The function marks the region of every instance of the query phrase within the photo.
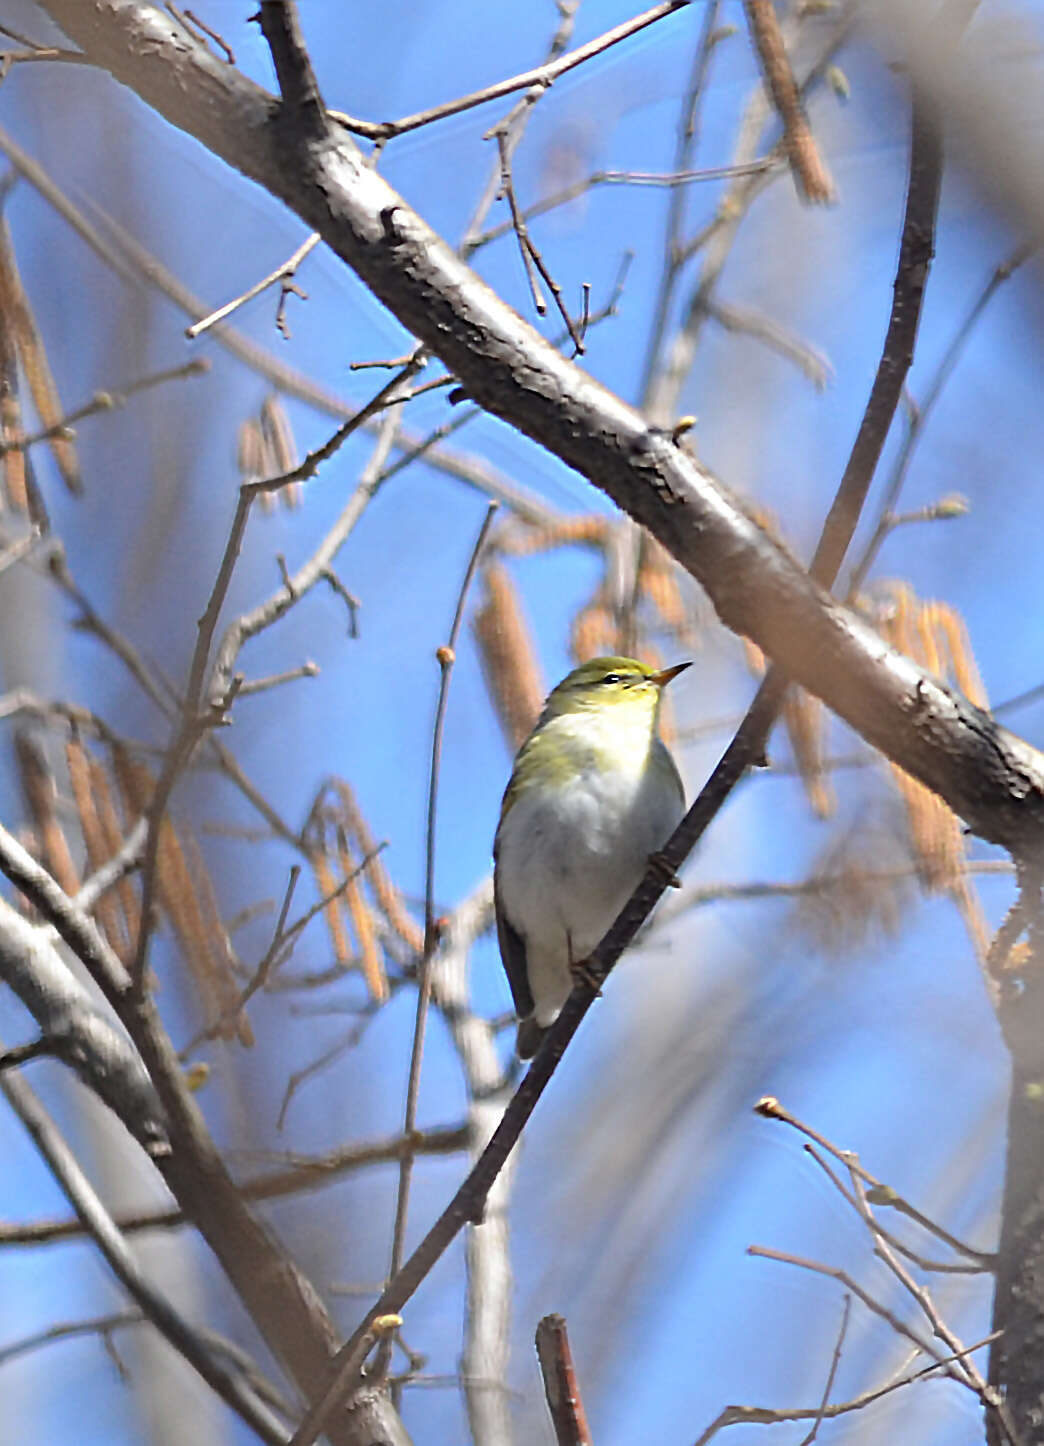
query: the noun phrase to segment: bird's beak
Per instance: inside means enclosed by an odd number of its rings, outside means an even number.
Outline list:
[[[649,675],[647,680],[661,688],[671,681],[672,679],[691,665],[691,660]]]

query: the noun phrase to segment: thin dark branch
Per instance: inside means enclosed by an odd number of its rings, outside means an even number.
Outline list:
[[[952,339],[919,404],[913,409],[880,506],[878,523],[866,547],[856,563],[847,587],[847,596],[852,599],[860,591],[885,539],[895,525],[894,511],[906,477],[913,454],[931,414],[963,351],[972,332],[998,290],[1034,253],[1033,245],[1021,245],[996,267]]]
[[[189,1362],[207,1384],[270,1446],[283,1446],[287,1435],[281,1422],[274,1417],[239,1370],[233,1369],[216,1359],[208,1345],[171,1305],[167,1297],[143,1277],[126,1244],[66,1144],[29,1087],[16,1076],[0,1077],[0,1089],[27,1129],[55,1179],[112,1270],[129,1295],[172,1346]]]
[[[303,138],[314,140],[325,138],[329,125],[316,78],[305,46],[295,5],[284,0],[261,0],[259,18],[261,29],[272,55],[280,91],[292,130]]]
[[[374,123],[363,121],[332,110],[329,114],[352,132],[374,140],[383,141],[509,94],[536,86],[546,90],[558,77],[687,5],[690,0],[666,0],[551,62],[489,86],[481,90],[392,122]]]
[[[588,978],[578,982],[544,1039],[485,1151],[433,1227],[338,1354],[331,1382],[322,1399],[314,1404],[294,1437],[293,1446],[312,1446],[328,1414],[351,1380],[344,1362],[354,1361],[360,1342],[376,1316],[400,1310],[465,1223],[481,1219],[483,1201],[604,980],[633,939],[666,887],[664,876],[674,876],[746,771],[763,757],[767,737],[786,693],[787,681],[780,668],[770,669],[733,741],[692,807],[661,853],[662,868],[651,868],[588,961]],[[865,496],[892,416],[883,414],[889,379],[898,374],[893,403],[897,406],[907,348],[912,346],[935,233],[929,231],[926,254],[922,222],[927,177],[912,184],[929,159],[915,143],[928,144],[922,132],[916,132],[911,149],[911,181],[892,311],[885,347],[866,415],[814,557],[812,573],[825,587],[832,584],[858,519],[859,500]],[[918,275],[907,277],[902,269],[912,254],[918,259]],[[934,198],[926,215],[934,219]],[[937,196],[938,177],[930,193]]]
[[[912,109],[910,164],[905,214],[890,317],[881,358],[870,395],[840,487],[828,517],[810,568],[813,578],[827,586],[832,585],[862,509],[897,408],[913,357],[926,285],[934,250],[935,226],[942,169],[941,144],[937,124],[928,102],[915,92]]]
[[[418,992],[402,1134],[408,1140],[415,1132],[421,1068],[432,985],[432,962],[439,941],[435,915],[435,882],[437,810],[443,735],[449,688],[466,601],[498,504],[493,502],[488,507],[474,544],[459,592],[447,643],[439,648],[436,654],[440,669],[440,683],[433,730],[427,806],[425,888],[425,944],[418,972]],[[394,1278],[402,1266],[413,1163],[413,1154],[407,1149],[401,1157],[389,1273],[389,1279]],[[382,1347],[382,1367],[387,1370],[387,1349]]]
[[[456,1154],[469,1148],[473,1134],[468,1124],[414,1131],[409,1138],[402,1135],[357,1145],[345,1146],[324,1156],[290,1156],[285,1167],[246,1177],[236,1187],[245,1200],[260,1201],[284,1198],[320,1189],[358,1170],[401,1160],[407,1149],[417,1156]],[[67,1219],[23,1224],[0,1224],[0,1246],[38,1246],[80,1238],[85,1232],[79,1220]],[[178,1228],[191,1223],[179,1207],[122,1214],[114,1220],[121,1233],[130,1234]]]

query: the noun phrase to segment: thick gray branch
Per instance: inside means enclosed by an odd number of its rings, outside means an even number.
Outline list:
[[[146,1070],[128,1037],[95,1004],[60,956],[49,932],[32,924],[0,898],[0,976],[29,1010],[49,1045],[48,1052],[69,1066],[110,1108],[148,1152],[155,1156],[170,1153],[165,1114]]]
[[[947,800],[977,833],[1018,853],[1036,848],[1044,818],[1044,757],[882,643],[870,627],[817,589],[794,559],[764,534],[712,475],[630,407],[564,358],[494,294],[372,169],[346,133],[334,127],[316,140],[275,99],[193,42],[167,14],[138,0],[42,0],[43,7],[86,52],[167,119],[285,202],[345,260],[392,312],[458,376],[466,393],[582,473],[650,531],[703,584],[726,626],[752,637],[766,653],[887,755]]]
[[[269,1446],[278,1446],[286,1440],[286,1430],[252,1388],[244,1371],[223,1362],[206,1341],[175,1309],[167,1297],[146,1279],[123,1238],[58,1130],[28,1085],[18,1077],[0,1079],[0,1089],[25,1126],[62,1191],[102,1253],[111,1270],[146,1316],[226,1403],[239,1413]]]

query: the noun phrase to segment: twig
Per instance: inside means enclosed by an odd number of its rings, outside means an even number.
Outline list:
[[[427,806],[425,881],[425,938],[423,954],[418,969],[418,992],[402,1134],[407,1138],[415,1131],[421,1067],[432,984],[432,961],[438,941],[435,910],[436,822],[443,733],[449,687],[466,599],[498,505],[494,501],[488,507],[477,535],[461,585],[447,642],[436,653],[440,669],[440,682],[433,732]],[[397,1275],[402,1265],[413,1162],[413,1156],[407,1151],[401,1158],[389,1272],[389,1280]],[[381,1352],[379,1370],[387,1371],[389,1347],[386,1343]]]
[[[216,46],[220,49],[227,64],[234,65],[235,59],[234,54],[229,46],[219,34],[209,26],[191,10],[186,8],[179,16],[183,24],[192,26],[213,41]],[[175,8],[172,4],[168,4],[168,9],[175,13]]]
[[[320,671],[319,666],[313,661],[309,660],[302,664],[282,672],[257,679],[244,682],[239,691],[239,698],[253,696],[290,682],[305,678],[313,678],[318,676]]]
[[[29,435],[16,434],[0,441],[0,457],[12,451],[24,451],[41,442],[68,436],[74,423],[99,413],[106,413],[123,408],[132,396],[140,392],[173,380],[178,380],[208,372],[211,364],[206,358],[197,358],[185,364],[153,373],[127,385],[120,391],[105,390],[97,392],[91,400],[70,412],[49,427]]]
[[[809,1431],[802,1439],[798,1446],[811,1446],[817,1436],[827,1408],[840,1362],[851,1310],[851,1296],[846,1294],[843,1300],[842,1315],[837,1337],[820,1404],[815,1418]]]
[[[29,532],[6,548],[0,554],[0,574],[18,562],[31,555],[41,544],[45,538],[45,534],[34,526]]]
[[[947,348],[919,406],[913,410],[882,499],[878,524],[865,549],[853,568],[847,591],[848,598],[854,598],[861,589],[886,537],[895,525],[894,510],[903,486],[913,454],[931,414],[963,351],[972,332],[997,291],[1035,252],[1035,246],[1027,244],[1018,247],[995,268]]]
[[[237,309],[277,283],[286,282],[294,276],[299,266],[321,240],[319,233],[314,231],[284,263],[239,296],[213,311],[207,316],[185,328],[185,336],[192,341],[201,334],[234,313]]]
[[[813,1408],[785,1409],[734,1405],[725,1407],[716,1419],[699,1437],[694,1446],[704,1446],[724,1428],[737,1424],[773,1424],[791,1421],[824,1419],[829,1420],[863,1409],[894,1392],[933,1375],[952,1361],[962,1360],[996,1340],[1000,1333],[995,1331],[957,1355],[950,1356],[842,1403]]]
[[[10,1047],[0,1052],[0,1073],[12,1069],[17,1068],[36,1059],[56,1052],[54,1042],[45,1035],[41,1035],[36,1039],[24,1045]]]
[[[662,3],[619,25],[552,62],[532,69],[468,95],[408,116],[394,122],[376,123],[366,122],[337,111],[327,111],[328,115],[354,133],[374,140],[383,141],[517,91],[533,87],[548,88],[562,75],[687,5],[689,0],[667,0]]]
[[[90,1320],[55,1325],[16,1340],[0,1347],[0,1366],[50,1344],[87,1335],[106,1335],[115,1330],[143,1323],[146,1318],[139,1310],[110,1314]]]
[[[279,1199],[320,1189],[358,1170],[399,1160],[408,1148],[419,1156],[455,1154],[470,1147],[473,1133],[468,1123],[413,1132],[409,1138],[402,1135],[344,1147],[321,1157],[293,1156],[285,1167],[243,1178],[236,1186],[243,1198],[256,1201]],[[75,1218],[24,1224],[0,1224],[0,1246],[38,1246],[80,1238],[85,1227]],[[190,1223],[183,1210],[176,1208],[131,1212],[115,1217],[116,1226],[124,1235],[178,1228]]]
[[[95,609],[69,571],[63,551],[57,550],[47,558],[47,574],[62,592],[77,605],[81,614],[75,625],[92,634],[115,655],[164,717],[171,721],[175,715],[175,708],[160,683],[130,641],[108,624]]]
[[[992,1273],[987,1267],[969,1262],[943,1262],[926,1258],[905,1244],[873,1218],[872,1231],[875,1237],[879,1237],[895,1250],[924,1270],[944,1274],[975,1274]],[[803,1148],[820,1167],[843,1197],[862,1219],[866,1220],[860,1200],[853,1191],[849,1190],[837,1174],[813,1145],[807,1143]]]
[[[535,308],[542,317],[547,310],[537,279],[537,272],[551,292],[574,346],[574,356],[582,354],[585,350],[582,339],[562,299],[561,289],[554,280],[530,235],[516,198],[512,176],[509,150],[505,135],[498,131],[497,136],[501,166],[501,186],[510,208],[513,223],[527,275]]]
[[[968,1246],[909,1203],[890,1186],[877,1179],[849,1152],[841,1149],[826,1137],[796,1117],[773,1096],[764,1096],[754,1105],[754,1112],[762,1117],[787,1124],[819,1145],[847,1169],[855,1169],[860,1178],[871,1190],[870,1199],[873,1204],[890,1206],[913,1221],[983,1269],[992,1269],[995,1263],[995,1256]]]
[[[625,185],[672,188],[681,188],[694,183],[727,180],[762,173],[781,163],[778,158],[767,157],[753,162],[696,169],[681,169],[669,172],[652,172],[599,170],[525,207],[521,213],[526,221],[558,208],[586,194],[589,190],[602,185]],[[509,219],[474,235],[470,240],[466,254],[470,255],[479,249],[508,234],[514,227]]]
[[[536,1330],[535,1345],[547,1402],[558,1446],[592,1446],[592,1440],[587,1422],[568,1338],[565,1319],[561,1315],[553,1314],[541,1318]]]
[[[85,913],[91,913],[104,894],[135,868],[141,860],[147,834],[146,822],[142,818],[132,828],[118,851],[85,880],[71,902]]]
[[[783,126],[784,140],[795,184],[802,198],[813,203],[826,204],[836,200],[836,194],[829,174],[819,154],[789,61],[779,23],[772,0],[744,0],[744,6],[765,82]]]
[[[795,335],[780,323],[751,308],[709,299],[706,305],[707,315],[727,331],[751,336],[779,354],[794,362],[819,391],[824,389],[833,374],[830,363],[818,350]]]
[[[820,1261],[811,1260],[794,1254],[756,1245],[747,1246],[747,1255],[788,1264],[835,1280],[860,1300],[873,1313],[879,1316],[899,1335],[910,1341],[917,1350],[931,1359],[958,1383],[970,1388],[966,1376],[954,1365],[954,1361],[963,1359],[964,1351],[948,1357],[938,1350],[928,1338],[921,1335],[865,1290],[845,1271]]]
[[[193,1328],[172,1307],[167,1297],[143,1277],[125,1242],[65,1142],[30,1088],[17,1076],[0,1077],[0,1089],[25,1126],[57,1182],[118,1280],[152,1323],[216,1393],[270,1446],[283,1446],[286,1440],[285,1428],[260,1399],[241,1371],[223,1365]]]
[[[243,540],[251,506],[258,495],[311,477],[369,417],[386,408],[397,387],[419,367],[422,355],[419,351],[405,368],[381,388],[366,406],[342,424],[323,446],[308,454],[298,466],[282,476],[242,484],[226,545],[208,603],[198,623],[197,638],[180,715],[146,814],[149,828],[143,868],[141,922],[132,971],[133,986],[140,993],[144,988],[146,958],[151,931],[161,825],[177,778],[202,736],[221,721],[244,680],[231,674],[232,663],[244,641],[276,619],[306,590],[305,586],[288,587],[275,603],[237,620],[226,631],[214,661],[208,710],[201,712],[207,665],[216,628]],[[343,541],[338,524],[310,565],[317,579],[328,566],[332,537]],[[348,509],[352,525],[373,491],[357,489],[358,507]]]

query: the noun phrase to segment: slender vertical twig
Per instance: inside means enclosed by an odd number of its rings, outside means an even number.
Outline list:
[[[427,805],[425,874],[425,934],[423,954],[418,967],[418,992],[404,1115],[403,1135],[408,1142],[415,1134],[420,1075],[431,992],[431,964],[439,940],[435,912],[435,880],[437,805],[445,715],[456,647],[467,597],[498,503],[491,501],[479,530],[459,592],[447,643],[437,649],[436,655],[440,668],[440,684],[433,731]],[[408,1144],[401,1155],[395,1218],[388,1279],[394,1278],[402,1265],[414,1155]],[[378,1359],[378,1371],[386,1373],[391,1346],[390,1338],[384,1337]]]
[[[349,1387],[360,1340],[371,1331],[374,1318],[400,1310],[467,1222],[480,1217],[485,1197],[514,1146],[603,981],[632,940],[667,886],[663,875],[675,874],[742,777],[759,760],[788,685],[785,676],[776,667],[769,671],[729,747],[681,824],[589,959],[590,978],[578,982],[547,1034],[489,1143],[448,1205],[334,1359],[328,1387],[308,1410],[290,1446],[312,1446],[338,1400]],[[832,584],[858,518],[857,499],[866,495],[910,362],[931,254],[938,183],[913,185],[923,161],[916,139],[926,143],[926,133],[915,127],[911,153],[911,177],[891,315],[882,357],[853,452],[824,527],[813,563],[814,574],[824,587]],[[908,233],[918,236],[916,275],[908,275],[912,248]],[[933,133],[930,153],[939,164],[938,146]],[[888,413],[883,400],[894,392],[892,411]]]

